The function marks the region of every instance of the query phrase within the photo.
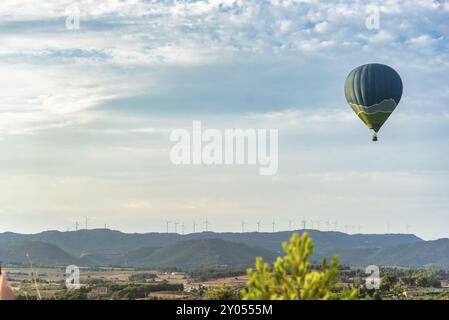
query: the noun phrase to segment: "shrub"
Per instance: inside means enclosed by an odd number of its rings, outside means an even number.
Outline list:
[[[239,288],[231,286],[221,286],[217,287],[209,288],[204,296],[205,301],[206,300],[240,300],[241,297]]]
[[[259,257],[256,260],[255,269],[250,268],[247,271],[249,278],[246,288],[241,291],[242,299],[247,300],[317,300],[342,299],[354,299],[357,295],[357,289],[344,289],[339,293],[337,286],[339,281],[338,258],[334,257],[329,267],[325,259],[323,259],[321,271],[316,271],[312,270],[309,260],[313,252],[313,243],[308,233],[304,232],[300,238],[295,232],[291,238],[289,243],[283,243],[283,247],[286,254],[284,257],[278,257],[272,268]]]

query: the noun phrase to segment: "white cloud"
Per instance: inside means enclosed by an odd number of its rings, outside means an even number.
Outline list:
[[[380,44],[389,43],[395,40],[395,36],[391,33],[387,31],[381,30],[373,36],[372,37],[368,37],[368,41],[375,44]]]
[[[349,123],[357,121],[357,119],[353,112],[349,110],[347,111],[326,110],[314,111],[305,111],[297,109],[285,109],[285,110],[262,113],[254,114],[248,114],[246,117],[246,121],[253,121],[261,127],[274,128],[283,128],[283,130],[291,128],[301,128],[307,125],[330,124],[345,123]]]
[[[220,60],[226,53],[230,56],[241,50],[255,52],[266,51],[279,53],[279,48],[297,51],[316,52],[323,48],[317,44],[330,41],[324,36],[332,31],[332,40],[339,43],[348,42],[362,48],[358,35],[369,40],[373,46],[386,44],[403,35],[410,38],[419,36],[418,31],[422,26],[420,10],[425,14],[438,15],[434,24],[443,23],[447,17],[440,15],[441,5],[434,1],[406,1],[388,0],[381,5],[381,30],[374,35],[364,27],[367,5],[354,1],[336,4],[313,1],[274,1],[267,5],[255,0],[243,1],[237,0],[215,1],[118,1],[112,0],[95,3],[87,0],[77,2],[82,12],[81,30],[73,32],[64,29],[65,9],[72,1],[42,1],[42,6],[36,7],[33,1],[26,0],[19,7],[15,1],[3,1],[0,5],[0,16],[4,23],[11,21],[23,22],[26,29],[28,24],[38,32],[4,34],[0,54],[45,56],[49,53],[80,49],[93,53],[88,59],[96,59],[102,54],[104,59],[113,63],[130,64],[155,64],[159,63],[180,64],[197,64]],[[38,25],[39,20],[51,19],[55,22],[47,27]],[[323,38],[316,39],[310,32],[310,23],[317,34],[322,34]]]
[[[397,220],[413,216],[418,227],[423,212],[447,212],[447,173],[423,174],[417,170],[446,170],[447,142],[444,138],[449,117],[447,112],[448,36],[449,3],[429,0],[388,0],[379,2],[381,16],[380,30],[368,30],[365,25],[367,3],[363,1],[273,0],[145,1],[131,0],[77,1],[81,12],[81,30],[65,30],[66,9],[73,1],[2,0],[0,4],[0,98],[0,134],[17,134],[0,138],[5,154],[1,159],[6,177],[0,178],[3,228],[36,230],[79,219],[80,212],[90,212],[95,224],[102,226],[104,221],[130,231],[164,229],[167,216],[173,221],[210,218],[215,226],[229,230],[242,219],[265,219],[265,229],[275,212],[285,221],[300,212],[310,212],[309,218],[333,218],[375,225],[379,232],[380,219],[390,219],[394,210]],[[243,168],[192,167],[174,168],[168,160],[168,134],[172,128],[191,128],[191,118],[200,115],[207,127],[280,128],[280,175],[274,179],[261,180],[254,171]],[[381,61],[395,67],[404,78],[404,100],[382,132],[380,144],[371,145],[369,132],[345,103],[342,86],[344,78],[352,68],[368,61]],[[23,137],[17,135],[44,130],[46,134]],[[145,102],[122,98],[145,95]],[[33,172],[30,176],[19,177],[15,172]],[[199,108],[190,113],[189,105]],[[360,216],[361,207],[369,209]]]
[[[322,21],[324,22],[321,22],[315,25],[315,30],[319,33],[324,33],[328,31],[329,29],[329,23],[326,21]]]
[[[412,37],[409,41],[411,44],[421,46],[428,46],[432,44],[437,40],[435,39],[426,34],[415,37]]]
[[[282,20],[278,21],[279,30],[283,33],[287,32],[288,31],[292,28],[293,24],[292,21],[288,20]]]
[[[77,2],[81,12],[81,29],[75,31],[65,30],[66,8],[73,4],[71,0],[57,1],[41,1],[38,7],[33,0],[13,1],[0,1],[0,18],[2,25],[0,56],[4,72],[0,79],[0,84],[7,88],[2,95],[3,118],[0,122],[1,132],[18,132],[81,121],[89,121],[85,113],[78,121],[80,114],[106,100],[146,91],[159,79],[149,69],[155,67],[185,67],[232,63],[237,60],[260,61],[291,55],[299,62],[305,57],[324,57],[349,64],[374,58],[386,60],[400,66],[404,64],[426,68],[449,67],[444,50],[448,50],[444,25],[447,20],[447,4],[436,1],[390,0],[381,3],[381,29],[377,31],[367,30],[365,24],[367,4],[357,1],[347,1],[338,3],[314,1],[281,1],[261,2],[257,0],[147,1],[130,0],[126,1],[106,0],[101,3],[83,0]],[[59,67],[58,71],[48,71],[48,65]],[[103,70],[109,71],[103,76]]]
[[[31,133],[44,129],[86,123],[96,117],[96,112],[85,113],[90,109],[107,100],[133,93],[126,84],[119,85],[114,75],[107,72],[101,74],[96,70],[78,69],[74,67],[53,67],[41,68],[28,65],[9,65],[1,64],[0,82],[2,103],[0,107],[0,133],[16,134]]]

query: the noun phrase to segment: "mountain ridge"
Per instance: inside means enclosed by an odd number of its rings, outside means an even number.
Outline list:
[[[222,233],[202,232],[183,235],[172,233],[124,233],[119,231],[106,229],[91,229],[65,232],[52,230],[34,234],[22,234],[10,232],[0,233],[0,249],[6,245],[24,241],[49,244],[49,252],[57,252],[54,246],[61,250],[59,259],[63,261],[73,260],[80,265],[93,266],[120,266],[189,267],[205,265],[212,265],[229,264],[242,266],[253,260],[258,255],[266,256],[269,260],[275,256],[283,254],[281,244],[289,239],[293,231],[301,234],[306,231],[312,236],[315,249],[311,261],[319,263],[323,257],[339,256],[341,264],[356,265],[371,264],[377,262],[388,264],[409,264],[413,262],[413,256],[399,259],[394,258],[402,256],[404,250],[413,252],[415,246],[423,258],[416,259],[418,265],[446,264],[445,240],[440,245],[444,254],[431,256],[420,247],[435,246],[411,234],[357,234],[351,235],[334,231],[305,230],[270,232]],[[42,261],[54,262],[54,257],[43,252]],[[197,248],[193,252],[187,244]],[[210,250],[210,256],[204,254],[205,250]],[[192,252],[186,256],[184,252]]]
[[[34,234],[6,233],[0,233],[0,243],[22,240],[42,241],[56,245],[75,256],[88,252],[94,254],[121,254],[145,247],[161,247],[173,244],[182,240],[207,239],[218,239],[245,244],[251,246],[256,246],[275,251],[281,250],[281,244],[289,239],[293,232],[300,234],[306,231],[311,235],[318,250],[326,252],[336,248],[386,246],[424,241],[415,235],[409,234],[387,234],[383,235],[373,234],[357,234],[351,235],[336,231],[302,230],[271,232],[252,232],[240,233],[224,232],[220,233],[212,232],[201,232],[182,235],[174,233],[124,233],[119,231],[106,229],[92,229],[64,232],[52,230]]]

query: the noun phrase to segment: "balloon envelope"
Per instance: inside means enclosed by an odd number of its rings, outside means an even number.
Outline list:
[[[398,73],[390,67],[382,64],[367,64],[358,67],[349,74],[345,82],[345,92],[346,100],[354,111],[365,124],[368,128],[378,132],[379,130],[395,109],[401,99],[403,88],[402,82]]]

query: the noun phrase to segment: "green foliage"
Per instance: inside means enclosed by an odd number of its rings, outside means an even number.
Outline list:
[[[286,254],[284,257],[278,257],[271,269],[269,264],[265,262],[260,257],[256,259],[256,264],[254,269],[250,268],[247,272],[249,277],[246,288],[241,292],[243,300],[318,300],[341,299],[354,299],[357,295],[357,290],[353,289],[346,289],[339,293],[337,291],[337,286],[339,281],[338,258],[334,257],[329,267],[325,259],[323,259],[321,271],[316,271],[312,270],[309,260],[313,252],[313,244],[311,239],[307,232],[304,232],[300,238],[295,232],[291,238],[289,243],[283,243],[283,247]]]
[[[87,294],[87,290],[83,287],[78,290],[65,290],[61,292],[59,292],[53,296],[53,299],[58,300],[86,300],[88,299]]]
[[[401,296],[403,292],[412,289],[441,288],[441,281],[438,277],[442,275],[445,276],[445,272],[440,271],[440,272],[428,270],[414,270],[412,269],[403,271],[392,269],[385,271],[386,275],[382,279],[380,288],[384,296],[393,297]]]
[[[99,279],[93,279],[85,283],[87,284],[78,290],[64,290],[56,294],[51,298],[58,300],[75,300],[98,299],[106,299],[127,300],[142,299],[147,297],[151,292],[166,291],[177,291],[179,292],[184,290],[183,284],[177,283],[169,283],[165,281],[152,284],[140,284],[134,283],[120,284]],[[90,296],[94,291],[94,290],[100,288],[105,289],[106,294],[101,296]]]
[[[245,275],[244,269],[239,269],[217,268],[211,268],[203,267],[201,268],[197,268],[189,272],[190,277],[195,280],[203,282],[208,280],[222,278],[231,277],[235,277]]]
[[[129,281],[138,282],[144,282],[148,280],[153,280],[157,278],[157,275],[153,273],[136,273],[138,274],[133,274],[128,277]]]
[[[398,292],[402,291],[401,284],[401,283],[398,277],[393,275],[385,275],[381,280],[380,289],[385,292],[387,292],[398,291]]]
[[[119,290],[120,291],[113,292],[112,297],[113,299],[132,300],[141,298],[145,298],[151,291],[150,287],[147,285],[137,285],[133,284],[135,285],[129,285]]]
[[[423,274],[418,276],[414,279],[415,281],[415,285],[419,287],[432,288],[439,288],[441,287],[441,283],[434,275],[430,274]]]
[[[195,297],[200,299],[204,297],[207,291],[207,288],[203,285],[201,284],[197,287],[199,288],[193,288],[191,291],[191,292]]]
[[[241,299],[240,290],[238,287],[228,286],[218,286],[220,287],[209,288],[204,296],[205,301],[206,300],[239,300]]]
[[[184,289],[183,284],[169,283],[164,281],[156,284],[137,284],[119,285],[115,285],[108,287],[108,291],[112,293],[112,299],[135,299],[144,298],[148,296],[151,292],[166,291],[183,291]]]

